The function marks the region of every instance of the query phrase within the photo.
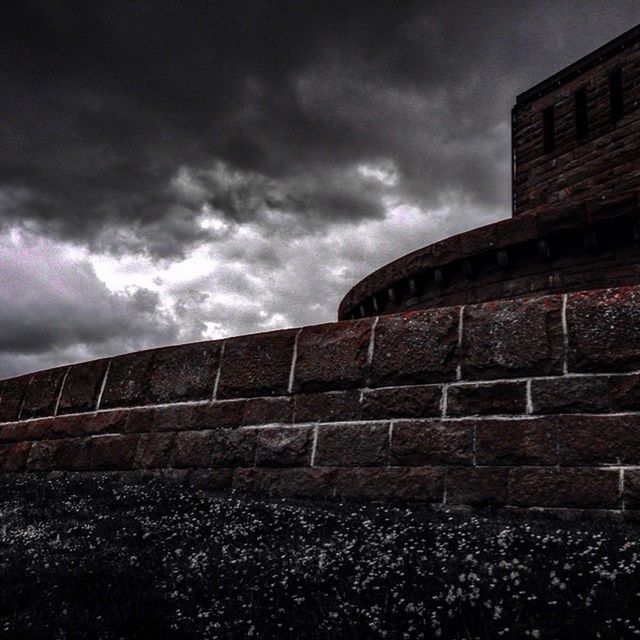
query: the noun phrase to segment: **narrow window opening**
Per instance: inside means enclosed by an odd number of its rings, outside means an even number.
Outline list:
[[[550,106],[543,110],[543,149],[544,153],[549,153],[553,151],[555,147],[555,118],[554,107]]]
[[[585,137],[588,131],[587,93],[586,88],[583,87],[574,92],[575,106],[576,137],[579,139]]]
[[[624,114],[623,94],[622,69],[617,69],[609,74],[609,88],[610,110],[610,116],[611,122],[615,122],[621,119]]]

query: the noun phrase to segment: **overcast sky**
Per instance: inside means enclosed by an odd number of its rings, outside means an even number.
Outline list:
[[[57,365],[156,346],[331,321],[342,296],[364,275],[394,258],[442,238],[510,215],[510,108],[519,92],[640,22],[638,0],[561,0],[336,2],[188,1],[60,2],[2,2],[0,18],[0,378]]]

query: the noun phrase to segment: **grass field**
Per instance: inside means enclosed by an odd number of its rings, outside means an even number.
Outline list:
[[[425,508],[354,504],[321,504],[224,496],[165,484],[123,485],[108,479],[60,479],[8,476],[0,480],[0,637],[4,639],[235,638],[275,639],[280,638],[401,639],[424,638],[632,638],[640,635],[640,528],[602,523],[566,523],[435,513]]]

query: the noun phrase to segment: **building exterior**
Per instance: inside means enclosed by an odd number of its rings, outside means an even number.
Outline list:
[[[512,112],[513,190],[513,215],[565,207],[593,200],[610,200],[624,196],[640,188],[640,27],[639,25],[519,95]]]

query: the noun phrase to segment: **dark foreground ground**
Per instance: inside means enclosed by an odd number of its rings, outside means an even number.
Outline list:
[[[640,635],[640,528],[590,523],[574,524],[438,514],[425,509],[371,505],[315,505],[289,501],[267,501],[216,495],[164,484],[122,485],[107,479],[79,480],[0,477],[0,638],[64,639],[263,638],[409,639],[418,638],[632,638]]]

